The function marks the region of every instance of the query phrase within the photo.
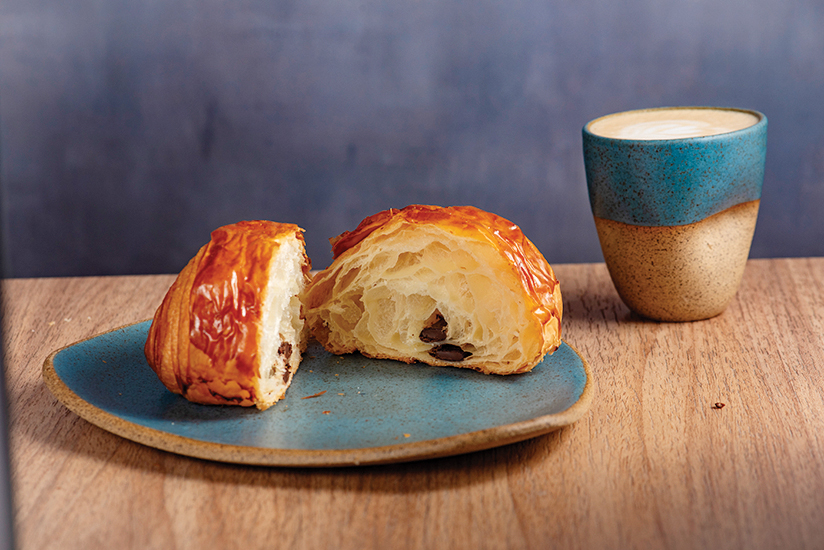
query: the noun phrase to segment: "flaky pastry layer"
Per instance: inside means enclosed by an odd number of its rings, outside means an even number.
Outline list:
[[[387,210],[365,219],[356,229],[332,239],[334,263],[314,277],[306,296],[306,320],[315,338],[330,352],[340,354],[359,351],[366,356],[474,369],[486,373],[509,374],[529,371],[560,344],[562,305],[560,286],[545,258],[516,225],[498,216],[473,207],[443,207],[414,205],[398,210]]]

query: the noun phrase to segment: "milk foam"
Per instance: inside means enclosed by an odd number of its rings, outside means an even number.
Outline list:
[[[679,108],[677,109],[656,109],[624,112],[599,118],[589,124],[588,128],[591,133],[606,137],[620,139],[649,140],[674,139],[706,136],[726,133],[746,128],[757,123],[759,118],[748,112],[733,110],[706,108]]]

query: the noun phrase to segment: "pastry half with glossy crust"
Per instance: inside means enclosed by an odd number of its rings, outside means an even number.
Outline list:
[[[302,314],[302,296],[309,279],[310,261],[306,255],[302,230],[297,225],[260,221],[245,221],[219,228],[212,232],[211,241],[203,246],[177,277],[154,316],[144,350],[148,363],[168,389],[194,402],[208,404],[233,404],[266,409],[283,397],[297,369],[307,342],[308,333]]]
[[[341,354],[358,351],[367,356],[434,365],[464,367],[486,373],[507,374],[527,372],[560,345],[562,302],[559,284],[548,262],[515,224],[496,215],[470,206],[446,207],[412,205],[400,210],[387,210],[366,218],[358,227],[331,240],[334,258],[330,266],[315,276],[306,295],[306,318],[313,335],[330,353]]]

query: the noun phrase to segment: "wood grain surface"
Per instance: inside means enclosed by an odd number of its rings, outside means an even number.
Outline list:
[[[237,466],[182,457],[130,442],[79,419],[47,392],[39,372],[50,351],[112,328],[150,317],[174,278],[169,276],[5,280],[2,285],[5,308],[5,355],[10,402],[12,458],[18,544],[22,549],[168,548],[328,548],[361,549],[408,548],[824,548],[824,258],[749,261],[740,292],[725,313],[711,320],[679,324],[649,322],[634,315],[620,302],[603,264],[556,265],[564,294],[564,338],[590,361],[596,383],[591,411],[571,427],[535,439],[474,454],[396,465],[332,469],[285,469]]]

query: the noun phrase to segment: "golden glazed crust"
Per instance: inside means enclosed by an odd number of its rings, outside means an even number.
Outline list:
[[[400,210],[387,210],[366,218],[356,229],[330,240],[335,260],[330,267],[316,275],[307,294],[307,321],[315,337],[332,353],[347,353],[357,350],[367,356],[471,368],[486,373],[509,374],[531,370],[544,356],[560,345],[562,306],[560,287],[548,262],[515,224],[499,216],[470,206],[447,207],[412,205]]]
[[[177,277],[154,316],[144,350],[147,361],[166,387],[194,402],[209,404],[234,404],[265,409],[281,397],[291,379],[291,373],[278,395],[264,395],[261,389],[261,342],[263,335],[262,321],[266,292],[277,292],[278,288],[270,288],[270,263],[280,248],[297,239],[301,265],[298,276],[302,279],[299,285],[302,289],[309,280],[310,261],[303,251],[304,243],[301,229],[295,225],[261,221],[244,221],[212,231],[211,241],[199,250]],[[289,347],[306,348],[305,332]]]

